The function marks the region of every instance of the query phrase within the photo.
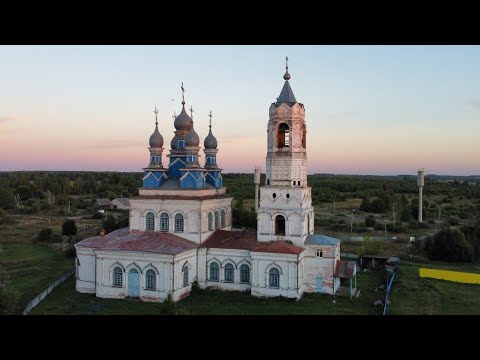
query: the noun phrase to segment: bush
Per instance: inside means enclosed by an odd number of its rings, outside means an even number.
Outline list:
[[[103,228],[105,229],[105,233],[107,234],[115,230],[116,228],[116,220],[115,216],[110,214],[107,218],[103,223]]]
[[[452,226],[456,226],[459,225],[460,222],[458,218],[452,216],[448,218],[447,223]]]
[[[196,294],[200,292],[202,290],[199,285],[197,278],[194,278],[196,279],[192,282],[191,289],[191,294]]]
[[[63,238],[61,234],[57,232],[53,232],[50,238],[50,242],[53,243],[59,243],[63,242]]]
[[[453,228],[444,228],[433,236],[430,253],[430,258],[433,260],[439,260],[451,262],[471,262],[473,259],[473,250],[471,245],[467,241],[463,233],[459,229]]]
[[[385,248],[385,242],[380,240],[374,240],[368,237],[365,237],[363,243],[363,254],[374,255],[379,255],[384,252]]]
[[[51,228],[44,228],[42,229],[41,229],[37,236],[37,238],[36,240],[40,242],[50,242],[51,240],[52,234],[53,232]]]
[[[169,293],[166,298],[162,303],[160,313],[166,315],[175,315],[176,311],[176,305],[174,301],[173,300],[171,293]]]
[[[375,225],[376,221],[374,216],[372,215],[370,215],[365,218],[365,225],[368,227],[373,227]]]
[[[62,235],[69,236],[71,237],[72,236],[76,235],[78,230],[76,225],[75,220],[71,219],[67,219],[63,224],[62,229]]]
[[[96,212],[90,217],[93,219],[100,219],[104,218],[104,214],[101,213],[97,211],[98,212]]]

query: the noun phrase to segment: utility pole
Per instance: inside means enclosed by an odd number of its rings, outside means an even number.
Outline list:
[[[353,218],[355,210],[356,209],[352,209],[351,225],[351,235],[353,235]]]
[[[393,202],[393,232],[395,232],[395,202]]]

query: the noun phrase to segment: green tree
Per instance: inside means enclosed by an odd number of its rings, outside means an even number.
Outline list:
[[[15,196],[13,191],[9,188],[4,188],[0,187],[0,209],[8,210],[11,209],[15,208],[16,203],[15,202]]]
[[[409,206],[404,206],[406,207],[403,207],[401,212],[400,219],[403,222],[409,222],[412,218],[411,210]]]
[[[453,262],[471,262],[473,258],[473,250],[471,245],[467,241],[462,231],[456,228],[444,228],[435,234],[432,239],[430,258],[433,260],[439,260]]]
[[[105,221],[103,223],[103,228],[105,229],[105,233],[107,234],[115,230],[116,228],[116,219],[114,215],[109,215]]]
[[[32,190],[28,186],[24,185],[22,185],[17,188],[17,192],[19,195],[21,200],[24,201],[28,200],[29,199],[33,196]]]
[[[365,226],[369,227],[373,227],[375,225],[376,221],[374,216],[372,215],[370,215],[365,218]]]
[[[371,202],[370,207],[370,212],[379,213],[384,213],[386,209],[386,207],[384,199],[378,198],[377,198]]]
[[[68,219],[63,223],[62,228],[62,235],[71,237],[72,236],[76,235],[78,230],[74,219]]]
[[[370,202],[368,196],[365,196],[362,200],[359,210],[365,212],[370,212]]]
[[[363,252],[364,254],[373,255],[380,255],[385,249],[385,243],[384,241],[371,239],[370,237],[365,237],[363,243]]]

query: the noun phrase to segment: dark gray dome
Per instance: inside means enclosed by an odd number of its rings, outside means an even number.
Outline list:
[[[208,134],[204,141],[204,148],[207,149],[216,149],[218,144],[217,145],[217,140],[212,133],[211,128],[211,126]]]
[[[171,149],[175,149],[174,150],[178,148],[178,141],[176,137],[177,136],[174,136],[171,141]]]
[[[181,113],[177,116],[174,122],[174,125],[176,130],[185,131],[189,131],[191,127],[192,121],[192,120],[188,114],[186,113],[184,105],[183,105]]]
[[[157,124],[155,130],[153,133],[150,137],[149,141],[150,147],[159,148],[161,148],[163,145],[164,141],[162,135],[159,133],[158,126]]]
[[[187,134],[186,139],[186,146],[190,146],[192,147],[199,146],[200,140],[198,135],[195,131],[192,124],[190,132]]]
[[[288,81],[291,77],[292,76],[288,73],[288,69],[284,75],[284,80]]]

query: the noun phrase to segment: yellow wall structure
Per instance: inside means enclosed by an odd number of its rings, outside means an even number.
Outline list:
[[[480,274],[461,272],[431,269],[423,268],[419,268],[419,277],[438,279],[450,281],[464,283],[476,284],[480,284]]]

